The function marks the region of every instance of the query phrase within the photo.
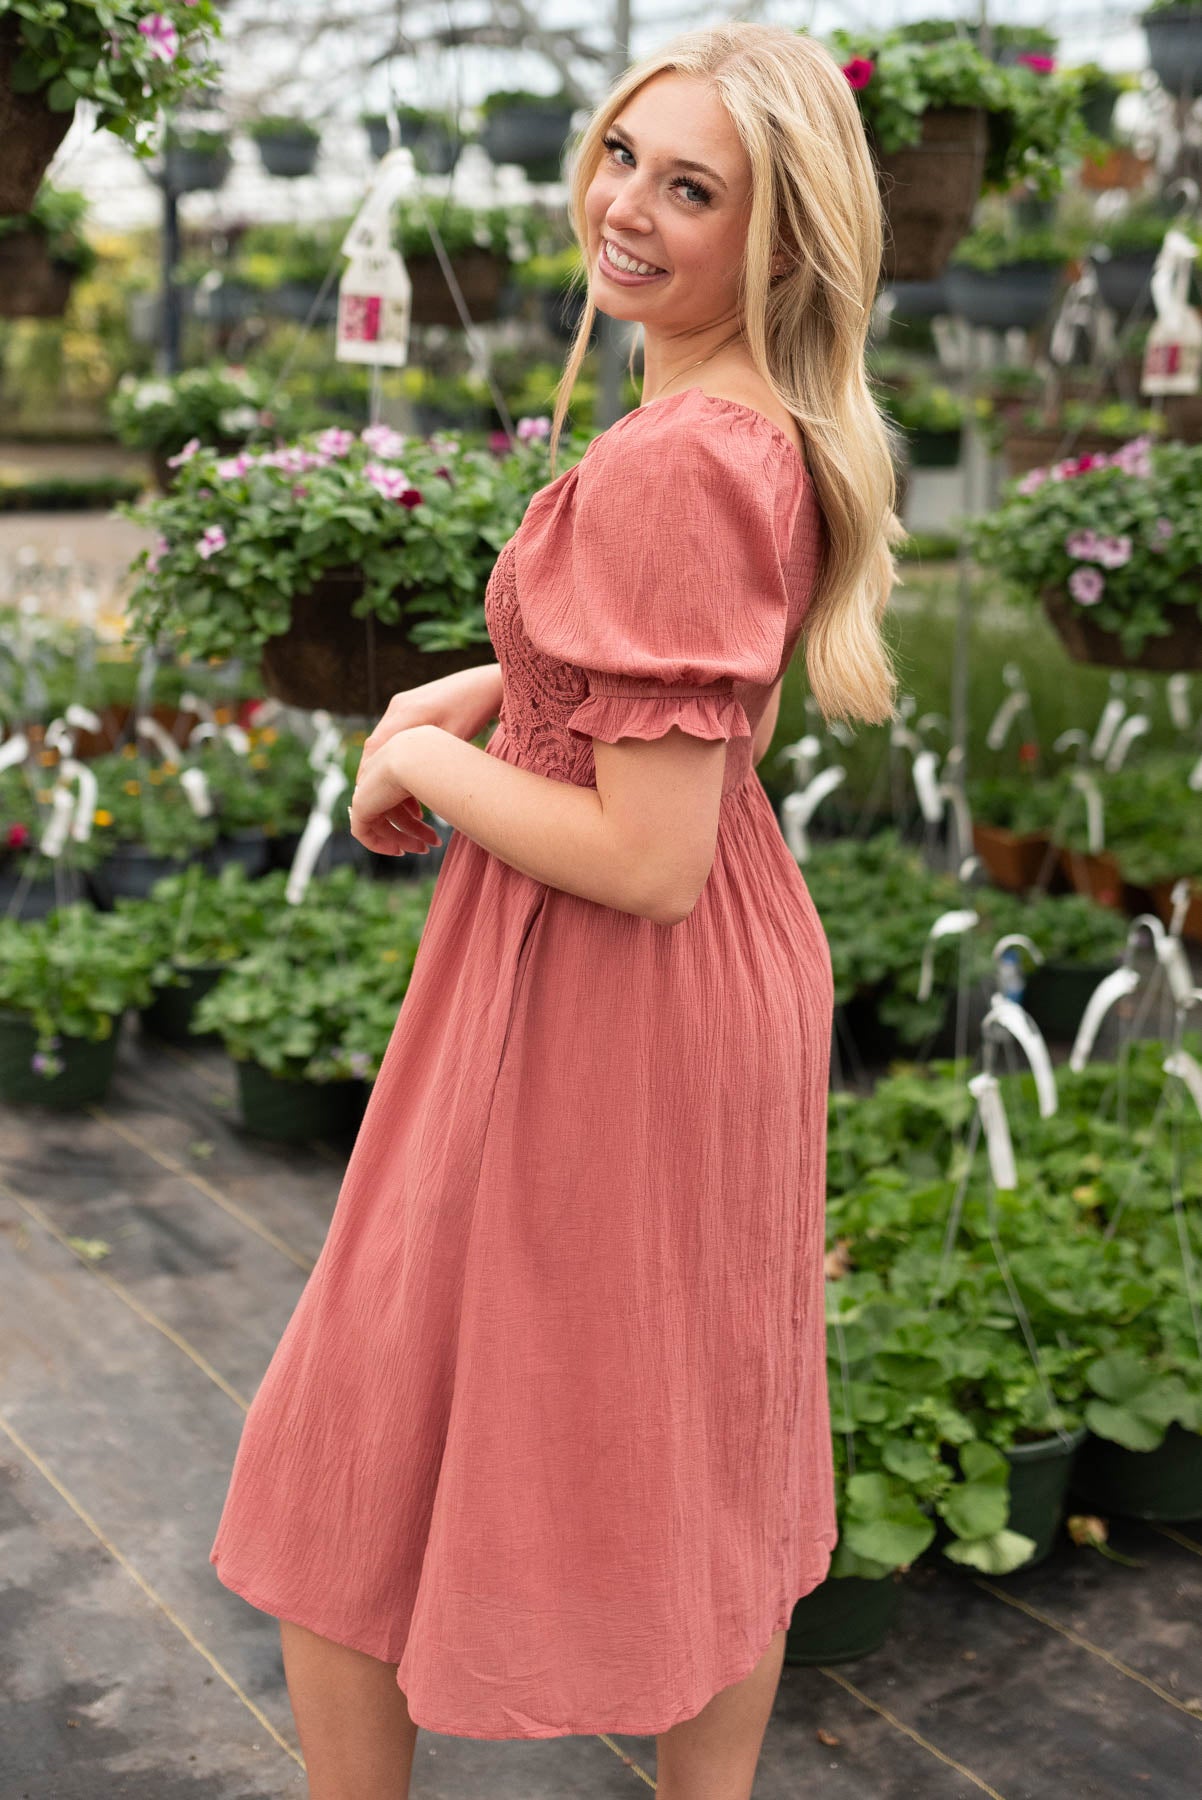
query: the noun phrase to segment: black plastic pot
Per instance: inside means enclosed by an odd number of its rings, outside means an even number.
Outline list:
[[[362,1116],[364,1096],[363,1083],[347,1080],[319,1083],[285,1080],[275,1076],[254,1062],[236,1063],[243,1124],[253,1134],[279,1141],[299,1142],[326,1136],[338,1136],[354,1128]]]
[[[235,831],[219,838],[209,851],[206,860],[207,868],[215,875],[223,868],[236,863],[242,867],[249,878],[256,878],[266,873],[271,865],[270,842],[260,827]]]
[[[78,871],[59,870],[58,883],[53,875],[36,876],[23,890],[19,907],[12,916],[28,921],[45,918],[61,904],[88,897],[85,879]],[[24,880],[18,868],[0,868],[0,916],[8,916]]]
[[[1060,264],[1023,260],[987,271],[954,262],[949,264],[944,277],[950,310],[971,325],[998,330],[1033,327],[1044,319],[1053,302],[1060,274]]]
[[[1169,1426],[1161,1446],[1150,1452],[1135,1452],[1089,1432],[1074,1465],[1069,1484],[1071,1493],[1092,1512],[1156,1521],[1187,1522],[1202,1519],[1202,1434],[1188,1431],[1175,1423]]]
[[[907,432],[911,466],[915,468],[955,468],[960,460],[962,441],[962,430],[957,428],[949,431],[911,430]]]
[[[4,1008],[0,1012],[0,1100],[12,1104],[35,1103],[62,1110],[75,1109],[105,1098],[115,1065],[122,1018],[115,1016],[110,1037],[97,1041],[64,1035],[54,1054],[64,1065],[60,1073],[49,1078],[39,1075],[31,1065],[37,1046],[37,1031],[26,1014]]]
[[[569,105],[525,103],[498,108],[488,115],[480,135],[480,140],[493,165],[519,164],[533,181],[555,181],[560,179],[563,150],[571,124],[573,108]]]
[[[1147,40],[1150,63],[1164,89],[1171,95],[1197,97],[1202,90],[1202,8],[1196,5],[1183,5],[1144,14],[1141,21]]]
[[[156,882],[165,876],[183,873],[189,865],[189,858],[166,858],[154,855],[143,846],[135,844],[117,844],[104,861],[88,873],[87,879],[94,903],[103,911],[112,911],[117,897],[144,898],[149,896]]]
[[[1035,1539],[1035,1550],[1021,1567],[1028,1568],[1045,1560],[1055,1544],[1061,1521],[1072,1468],[1080,1447],[1088,1435],[1087,1427],[1083,1424],[1063,1437],[1056,1435],[1030,1442],[1014,1444],[1004,1451],[1010,1464],[1010,1504],[1009,1529]]]
[[[1153,250],[1118,253],[1105,259],[1094,258],[1099,293],[1103,303],[1124,318],[1142,303],[1150,318],[1154,311],[1151,299],[1150,281],[1158,252]]]
[[[180,145],[168,145],[164,151],[163,164],[164,185],[176,193],[199,191],[214,191],[222,187],[230,171],[232,160],[228,147],[215,151],[203,150]]]
[[[854,1576],[827,1579],[796,1603],[787,1633],[784,1662],[798,1665],[815,1666],[852,1660],[879,1649],[895,1624],[899,1612],[902,1584],[897,1572],[876,1581]]]
[[[1075,1037],[1087,1003],[1100,981],[1118,965],[1114,961],[1102,964],[1043,963],[1028,976],[1021,1004],[1035,1021],[1044,1037],[1051,1042],[1071,1043]]]
[[[218,1042],[218,1033],[195,1034],[191,1029],[192,1018],[201,999],[210,991],[225,972],[225,965],[214,964],[197,966],[180,971],[183,979],[180,985],[157,989],[152,1004],[139,1012],[143,1030],[176,1046]]]
[[[261,162],[268,173],[279,178],[292,179],[303,177],[313,173],[321,141],[308,133],[298,132],[293,135],[275,135],[256,139]]]

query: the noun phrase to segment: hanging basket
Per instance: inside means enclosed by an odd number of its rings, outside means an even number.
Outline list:
[[[556,181],[561,178],[563,151],[571,125],[573,109],[570,105],[539,105],[524,103],[498,108],[488,115],[480,135],[481,144],[494,165],[518,164],[532,181]]]
[[[1163,88],[1174,96],[1196,98],[1202,90],[1202,10],[1196,5],[1184,5],[1146,13],[1141,20],[1147,42],[1150,63]]]
[[[1060,264],[1031,260],[1020,260],[988,271],[954,263],[949,265],[944,280],[950,310],[971,325],[1001,331],[1017,328],[1029,329],[1042,321],[1052,306],[1060,274]]]
[[[321,708],[342,716],[380,716],[393,693],[459,671],[495,661],[496,653],[489,641],[429,653],[415,647],[409,637],[410,623],[403,619],[394,624],[352,616],[351,607],[363,592],[363,576],[357,569],[330,570],[306,593],[292,597],[292,623],[286,632],[267,641],[261,652],[261,671],[268,693],[286,704],[309,710]]]
[[[1138,668],[1160,673],[1202,671],[1202,619],[1196,597],[1165,610],[1169,632],[1145,640],[1137,654],[1126,654],[1118,637],[1097,624],[1088,613],[1057,589],[1043,589],[1041,595],[1044,611],[1074,661],[1121,669]],[[1202,580],[1202,570],[1197,571],[1195,581]]]
[[[0,318],[58,318],[65,312],[76,273],[73,266],[52,260],[47,239],[42,230],[17,230],[0,237]]]
[[[508,261],[487,248],[478,248],[450,257],[451,265],[473,324],[491,321],[497,318],[501,295],[508,272]],[[448,283],[435,254],[431,251],[406,256],[405,260],[412,287],[411,323],[418,325],[440,325],[460,328],[462,324]]]
[[[1002,453],[1007,476],[1012,479],[1038,468],[1044,468],[1061,459],[1089,454],[1110,454],[1117,449],[1123,439],[1086,428],[1067,433],[1059,424],[1041,428],[1019,426],[1006,432]]]
[[[903,1586],[896,1572],[879,1580],[855,1576],[826,1579],[796,1602],[787,1632],[784,1662],[797,1665],[814,1666],[853,1660],[878,1649],[896,1624]]]
[[[222,187],[230,171],[232,159],[228,148],[210,150],[179,144],[167,146],[164,153],[164,181],[169,190],[177,194],[196,191],[214,191]]]
[[[256,142],[261,162],[266,172],[278,178],[293,179],[305,177],[312,173],[316,165],[320,140],[308,132],[298,132],[292,136],[283,134],[257,137]]]
[[[11,16],[0,22],[0,218],[28,213],[45,173],[74,118],[74,106],[64,111],[52,111],[47,104],[44,91],[30,94],[13,92],[12,66],[20,52],[21,38],[17,22]]]
[[[935,281],[942,273],[955,246],[967,232],[981,190],[988,144],[987,116],[983,108],[933,108],[923,115],[921,141],[888,154],[874,152],[887,223],[882,275],[886,281]]]
[[[1150,295],[1150,282],[1158,251],[1149,250],[1119,253],[1106,258],[1094,258],[1094,264],[1099,295],[1104,304],[1125,319],[1143,299],[1147,299],[1149,313],[1153,310]]]

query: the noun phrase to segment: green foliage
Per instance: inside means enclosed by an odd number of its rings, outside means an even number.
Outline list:
[[[11,74],[16,93],[43,94],[50,111],[70,112],[81,99],[95,105],[98,125],[127,140],[139,155],[150,155],[150,131],[161,110],[205,84],[209,78],[207,55],[211,43],[220,33],[220,18],[214,0],[0,0],[0,26],[14,26],[19,46]],[[169,22],[178,35],[178,51],[171,60],[161,59],[139,27],[157,17]]]
[[[52,1037],[58,1034],[98,1041],[110,1036],[120,1015],[131,1005],[147,1005],[151,999],[150,974],[154,960],[153,947],[132,921],[116,914],[102,914],[85,902],[76,902],[39,921],[0,917],[0,1005],[26,1014],[38,1032],[38,1050],[50,1051]]]
[[[317,144],[320,140],[320,131],[306,120],[290,115],[265,115],[250,122],[246,127],[248,134],[256,141],[280,138],[303,141],[310,144]]]
[[[83,232],[83,222],[87,212],[87,199],[81,192],[60,189],[43,181],[27,214],[0,216],[0,240],[11,234],[29,231],[46,237],[49,257],[55,263],[67,266],[80,275],[87,275],[96,265],[96,252]]]
[[[958,432],[963,426],[966,410],[963,398],[941,383],[924,381],[902,388],[883,385],[878,391],[877,397],[882,409],[906,430],[933,433]]]
[[[410,639],[423,650],[486,641],[482,594],[499,550],[516,529],[532,493],[548,479],[546,444],[536,440],[503,457],[461,447],[455,439],[405,439],[383,427],[360,436],[319,434],[281,451],[233,462],[203,450],[184,463],[173,493],[130,514],[160,533],[157,550],[140,553],[128,612],[135,632],[146,643],[171,634],[192,658],[253,654],[291,623],[291,602],[331,570],[361,571],[365,589],[351,607],[352,616],[411,621]]]
[[[123,378],[110,402],[110,419],[120,440],[131,447],[151,451],[177,451],[194,437],[206,445],[250,440],[273,431],[286,431],[289,426],[288,398],[276,396],[268,379],[238,367],[191,368],[173,377]]]
[[[145,483],[134,478],[115,474],[88,476],[65,475],[28,477],[0,474],[0,512],[26,511],[43,512],[108,509],[122,502],[133,502],[142,491]]]
[[[1108,218],[1095,220],[1091,226],[1090,237],[1093,243],[1106,246],[1114,256],[1159,251],[1170,226],[1197,243],[1202,253],[1202,242],[1198,226],[1187,219],[1177,217],[1172,207],[1156,198],[1130,205],[1125,211]]]
[[[1172,443],[1153,446],[1144,456],[1134,447],[1125,464],[1079,468],[1075,459],[1013,485],[997,510],[970,525],[970,536],[977,559],[1003,579],[1017,597],[1033,605],[1045,589],[1071,598],[1070,577],[1083,566],[1095,567],[1094,560],[1073,555],[1068,542],[1088,530],[1126,548],[1128,561],[1099,570],[1102,587],[1089,608],[1095,624],[1116,634],[1126,654],[1135,656],[1147,640],[1169,632],[1173,608],[1202,612],[1202,511],[1196,502],[1202,477],[1202,446]]]
[[[497,90],[488,94],[480,103],[480,111],[486,118],[497,112],[518,108],[552,112],[572,111],[575,103],[572,96],[563,90],[551,95],[537,93],[529,90]]]
[[[1063,224],[1022,230],[1009,223],[990,223],[979,225],[959,241],[952,252],[951,262],[986,272],[993,272],[1021,262],[1039,262],[1059,266],[1085,248],[1087,234],[1079,230],[1069,233]]]

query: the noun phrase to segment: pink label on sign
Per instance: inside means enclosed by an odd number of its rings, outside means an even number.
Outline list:
[[[345,341],[374,342],[380,338],[381,296],[343,294],[341,315],[339,321],[339,334]]]

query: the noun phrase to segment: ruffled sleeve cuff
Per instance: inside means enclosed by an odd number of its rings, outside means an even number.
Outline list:
[[[679,687],[656,684],[643,686],[595,687],[567,719],[568,729],[579,736],[615,744],[622,736],[648,740],[660,738],[674,726],[695,737],[714,741],[753,736],[745,710],[728,689]]]

